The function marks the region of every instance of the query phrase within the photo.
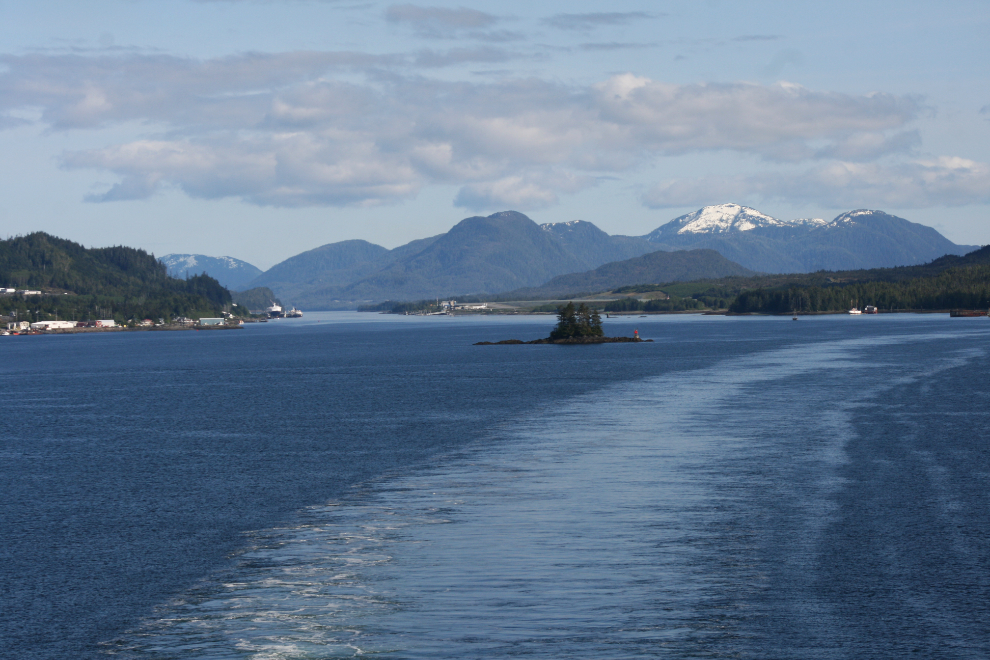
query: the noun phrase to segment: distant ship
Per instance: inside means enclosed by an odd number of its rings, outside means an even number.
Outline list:
[[[867,314],[877,314],[878,312],[878,308],[872,305],[867,305],[864,309],[864,313]]]
[[[283,310],[281,306],[273,302],[271,306],[266,309],[269,318],[282,318],[284,315]]]
[[[285,318],[301,318],[303,315],[302,311],[297,309],[293,307],[292,309],[285,313]]]
[[[863,312],[859,309],[854,307],[848,311],[848,314],[853,315],[861,315]]]

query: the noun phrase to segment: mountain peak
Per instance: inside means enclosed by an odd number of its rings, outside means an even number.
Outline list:
[[[553,223],[544,223],[539,226],[546,231],[551,231],[555,229],[572,228],[579,226],[582,224],[592,224],[582,220],[574,220],[570,221]]]
[[[549,233],[559,237],[568,234],[593,234],[607,237],[607,234],[591,222],[580,220],[573,220],[571,221],[552,223],[545,223],[540,225],[541,229]]]
[[[878,215],[884,216],[889,215],[884,212],[877,210],[861,209],[856,210],[844,213],[836,217],[830,224],[835,225],[839,225],[845,223],[855,223],[855,217]]]
[[[506,210],[508,211],[497,212],[487,216],[487,219],[523,219],[532,222],[530,218],[524,214],[513,210]]]
[[[731,203],[717,205],[707,206],[692,213],[680,217],[671,222],[678,224],[677,234],[723,233],[731,231],[747,231],[764,226],[779,226],[787,223],[762,213],[753,208]]]
[[[807,228],[827,226],[832,224],[820,218],[805,218],[786,221],[775,218],[750,207],[732,203],[707,206],[699,210],[674,219],[644,237],[653,243],[661,243],[666,240],[670,240],[675,236],[685,237],[707,235],[726,235],[766,228]]]

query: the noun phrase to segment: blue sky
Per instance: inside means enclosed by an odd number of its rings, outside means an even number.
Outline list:
[[[881,209],[935,227],[958,244],[990,244],[990,4],[983,2],[541,2],[385,2],[280,0],[0,2],[0,219],[6,236],[41,230],[92,245],[127,244],[153,251],[235,256],[264,268],[304,250],[338,240],[361,238],[390,247],[446,230],[463,217],[514,208],[542,223],[586,219],[611,233],[642,235],[680,214],[711,204],[737,201],[779,218],[830,217],[855,208]]]

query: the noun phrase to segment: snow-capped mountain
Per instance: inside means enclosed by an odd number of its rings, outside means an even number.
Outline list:
[[[771,227],[779,228],[817,226],[823,226],[827,224],[825,220],[817,218],[787,221],[775,218],[750,207],[730,203],[704,207],[694,212],[678,217],[649,234],[646,238],[652,242],[662,242],[663,238],[671,235],[702,234],[722,234],[732,232],[742,232]]]
[[[669,224],[678,227],[677,234],[700,233],[724,233],[730,231],[747,231],[762,227],[783,225],[782,221],[762,213],[752,208],[735,204],[724,204],[713,206],[709,206],[676,219]]]
[[[931,228],[892,216],[882,211],[862,209],[844,213],[830,221],[818,218],[780,220],[749,207],[732,203],[706,207],[674,219],[644,237],[648,241],[666,249],[715,249],[727,258],[753,270],[768,272],[800,272],[897,266],[923,263],[947,254],[964,254],[974,247],[956,245]]]
[[[168,254],[158,259],[167,267],[170,277],[184,278],[188,275],[198,275],[204,272],[214,278],[224,286],[230,289],[234,289],[246,284],[260,275],[262,271],[249,263],[228,256],[214,257],[198,254]]]

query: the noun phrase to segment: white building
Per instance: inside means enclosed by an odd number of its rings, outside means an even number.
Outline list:
[[[42,330],[65,329],[78,327],[76,321],[40,321],[29,324],[32,330]]]
[[[107,320],[95,320],[95,327],[116,327],[115,321],[111,319]]]

